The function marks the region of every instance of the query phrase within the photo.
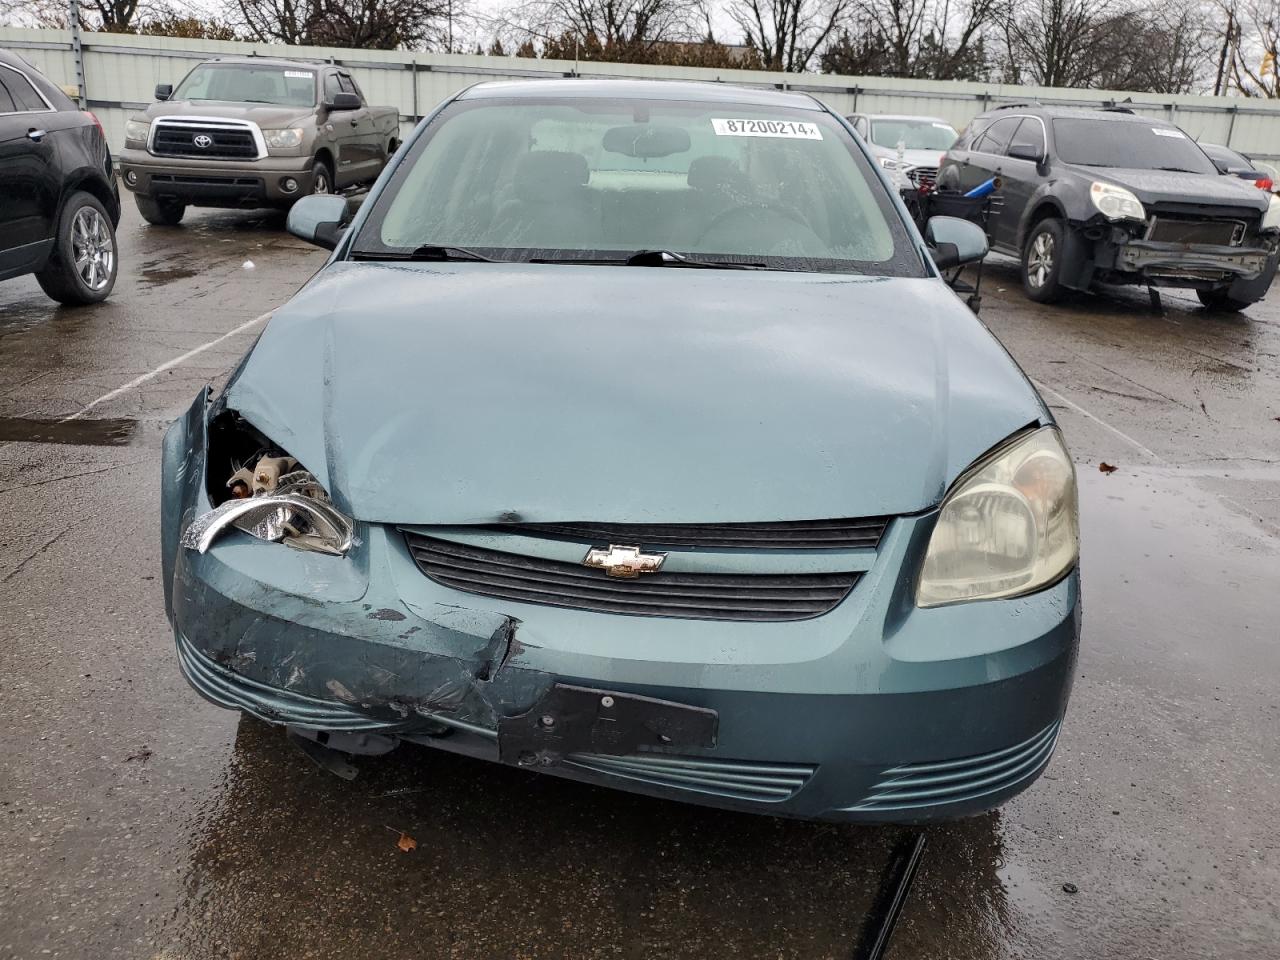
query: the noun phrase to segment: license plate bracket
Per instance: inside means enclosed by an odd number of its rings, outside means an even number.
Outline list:
[[[550,764],[570,754],[585,753],[619,756],[647,752],[674,752],[687,748],[710,748],[716,745],[719,716],[715,710],[633,694],[557,683],[527,713],[499,719],[498,727],[499,759],[519,765]]]

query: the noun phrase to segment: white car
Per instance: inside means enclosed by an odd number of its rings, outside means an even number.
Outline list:
[[[933,187],[944,154],[958,138],[958,132],[947,122],[939,118],[907,115],[853,114],[846,117],[867,143],[880,165],[896,180],[898,174],[915,187]]]

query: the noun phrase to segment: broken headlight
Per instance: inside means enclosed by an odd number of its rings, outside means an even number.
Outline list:
[[[334,507],[328,494],[312,474],[301,467],[293,458],[270,451],[255,458],[253,467],[238,466],[226,482],[227,500],[193,521],[184,532],[181,543],[185,547],[204,554],[221,534],[231,529],[237,529],[263,540],[283,543],[294,548],[334,555],[344,555],[353,544],[353,521]]]
[[[1016,597],[1039,590],[1057,581],[1076,564],[1078,556],[1077,490],[1074,468],[1056,427],[1045,427],[1020,436],[972,466],[945,497],[927,549],[916,590],[916,605],[927,607],[972,600]]]

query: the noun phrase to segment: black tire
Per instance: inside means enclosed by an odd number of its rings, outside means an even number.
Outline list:
[[[54,248],[44,268],[36,274],[37,281],[48,296],[64,305],[77,306],[101,302],[111,293],[118,274],[119,255],[114,226],[104,206],[97,198],[86,192],[76,191],[67,198],[60,213]]]
[[[312,194],[330,194],[335,191],[333,173],[327,163],[322,160],[316,160],[312,168]]]
[[[1207,290],[1197,290],[1197,295],[1203,306],[1208,310],[1214,312],[1238,312],[1250,306],[1251,302],[1233,298],[1228,295],[1228,288],[1215,288]]]
[[[1031,300],[1041,303],[1049,303],[1060,299],[1064,291],[1060,281],[1062,255],[1065,245],[1065,228],[1063,222],[1056,218],[1046,218],[1035,223],[1029,231],[1023,246],[1021,261],[1021,274],[1025,293]]]
[[[162,200],[135,193],[135,202],[140,214],[150,224],[161,226],[174,226],[180,223],[185,214],[186,205],[174,200]]]

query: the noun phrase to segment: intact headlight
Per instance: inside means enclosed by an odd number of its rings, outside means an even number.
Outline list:
[[[902,171],[909,169],[911,165],[905,161],[892,157],[879,157],[879,163],[885,169],[891,171],[897,170]]]
[[[270,148],[288,149],[300,146],[302,142],[304,132],[302,128],[289,128],[273,130],[263,130],[262,134],[266,145]]]
[[[1095,180],[1091,185],[1090,194],[1092,202],[1096,209],[1109,219],[1115,220],[1130,219],[1142,221],[1146,219],[1143,205],[1132,192],[1116,185]]]
[[[1078,510],[1075,471],[1057,428],[1049,426],[1019,437],[972,466],[945,497],[922,564],[916,592],[917,606],[928,607],[963,601],[1014,597],[1030,593],[1054,583],[1076,564],[1078,557]]]
[[[125,130],[125,137],[127,141],[145,142],[147,138],[149,130],[150,122],[131,119],[126,121]]]
[[[1280,199],[1273,194],[1269,202],[1268,208],[1263,217],[1260,228],[1263,231],[1280,229]]]

